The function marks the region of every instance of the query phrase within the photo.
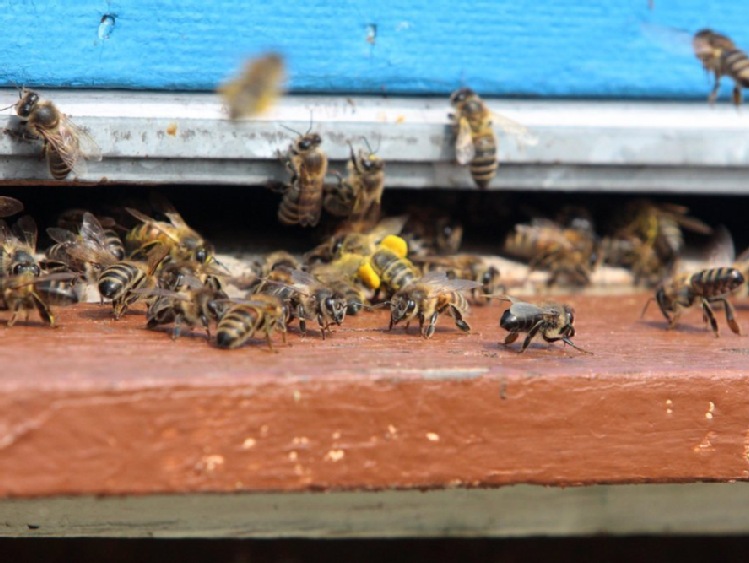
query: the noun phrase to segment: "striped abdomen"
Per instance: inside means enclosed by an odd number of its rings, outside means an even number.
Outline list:
[[[693,274],[690,278],[690,285],[696,295],[708,298],[725,295],[731,292],[743,284],[745,280],[741,272],[735,268],[729,267],[721,267],[704,270]]]
[[[119,260],[123,260],[126,253],[124,245],[118,233],[112,229],[105,229],[104,234],[105,238],[103,242],[105,247],[110,251],[113,256]]]
[[[217,327],[217,345],[221,348],[236,348],[242,346],[247,340],[253,336],[259,324],[260,319],[260,315],[255,308],[240,304],[230,308],[221,318]]]
[[[489,127],[484,129],[478,133],[474,133],[472,137],[475,151],[475,155],[470,164],[470,169],[471,175],[474,181],[479,188],[483,189],[487,188],[496,173],[498,166],[496,140],[493,130]]]
[[[441,313],[447,307],[451,306],[460,313],[463,314],[467,313],[469,309],[469,304],[467,298],[463,293],[456,291],[453,291],[445,293],[439,295],[437,310]]]
[[[315,226],[319,221],[321,213],[324,178],[327,172],[327,156],[319,150],[292,158],[292,163],[294,167],[294,177],[289,185],[279,206],[278,215],[279,221],[284,224],[298,224],[302,226]]]
[[[744,51],[736,49],[723,53],[723,73],[732,78],[743,87],[749,87],[749,57]]]
[[[140,287],[145,284],[147,280],[147,276],[143,269],[134,263],[128,262],[119,262],[103,270],[99,276],[98,287],[101,296],[108,299],[117,300],[123,298],[133,289]]]
[[[384,283],[391,289],[397,291],[411,283],[420,276],[412,264],[407,260],[402,258],[387,248],[381,248],[372,256],[371,261],[372,266]]]
[[[46,157],[50,173],[55,180],[64,180],[72,170],[72,169],[64,160],[58,151],[47,141],[45,148]]]

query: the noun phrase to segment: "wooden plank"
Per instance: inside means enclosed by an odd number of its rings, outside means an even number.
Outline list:
[[[612,485],[561,489],[522,485],[494,490],[394,491],[359,493],[335,492],[330,493],[157,495],[98,498],[89,496],[29,500],[7,499],[0,502],[0,537],[38,538],[43,537],[266,538],[367,538],[490,537],[673,534],[736,534],[749,532],[749,488],[736,484],[693,484],[689,485]]]
[[[198,0],[111,3],[83,0],[74,3],[38,0],[8,3],[0,16],[4,28],[22,31],[6,34],[0,42],[0,60],[4,84],[28,84],[57,87],[176,89],[210,90],[239,68],[244,57],[269,49],[277,49],[289,58],[292,91],[443,94],[465,83],[490,95],[680,98],[705,99],[710,89],[689,46],[672,39],[662,28],[679,28],[690,34],[707,25],[730,35],[745,48],[749,45],[749,16],[742,3],[722,0],[706,5],[701,1],[594,3],[573,0],[501,3],[485,0],[461,4],[420,0],[406,5],[356,1],[334,6],[322,0],[278,4],[252,2],[239,9],[234,1],[217,0],[209,4]]]
[[[4,369],[0,381],[0,495],[34,497],[51,495],[391,489],[495,486],[520,483],[560,485],[746,479],[749,475],[749,429],[745,414],[749,406],[745,341],[727,332],[717,339],[704,329],[697,309],[686,315],[680,330],[668,332],[655,309],[643,322],[637,319],[646,297],[635,295],[616,297],[576,297],[578,344],[596,355],[584,355],[568,348],[535,344],[522,356],[497,344],[505,336],[497,325],[501,307],[476,308],[471,319],[473,334],[461,335],[445,316],[431,340],[397,329],[387,333],[387,313],[382,311],[351,318],[324,342],[315,332],[302,339],[293,329],[287,346],[280,345],[278,354],[269,353],[260,342],[229,353],[207,345],[200,334],[173,342],[164,332],[146,332],[139,313],[115,323],[106,307],[87,305],[61,310],[59,329],[49,329],[34,323],[1,329]]]

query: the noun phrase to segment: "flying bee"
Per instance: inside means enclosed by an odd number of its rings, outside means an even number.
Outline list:
[[[362,149],[356,154],[350,143],[350,158],[348,162],[348,176],[345,180],[339,177],[338,185],[334,188],[327,190],[324,201],[324,206],[331,214],[356,220],[364,219],[376,221],[379,217],[385,177],[385,163],[371,148],[365,138],[369,153]]]
[[[26,315],[27,321],[31,310],[37,310],[41,319],[50,326],[55,326],[56,320],[51,308],[55,306],[73,305],[79,302],[81,295],[81,288],[78,283],[79,277],[72,273],[53,273],[42,277],[32,270],[17,268],[12,276],[0,278],[0,295],[4,309],[11,311],[11,316],[6,323],[8,327],[13,326],[23,311]]]
[[[314,227],[319,222],[322,205],[324,180],[327,172],[328,160],[326,155],[320,148],[322,140],[318,132],[309,132],[299,136],[291,143],[283,160],[291,176],[290,181],[281,188],[283,195],[278,211],[278,218],[281,223],[287,225],[297,224],[303,227]]]
[[[684,309],[691,307],[699,297],[703,312],[703,319],[708,320],[715,336],[719,337],[719,330],[711,303],[722,303],[725,309],[727,323],[732,331],[736,334],[741,335],[741,330],[735,318],[735,312],[727,296],[741,286],[745,280],[743,274],[734,267],[721,267],[703,270],[692,274],[687,273],[679,275],[663,282],[657,288],[655,297],[648,299],[640,316],[643,317],[651,301],[655,300],[668,324],[669,330],[675,326]]]
[[[172,258],[178,260],[192,260],[202,263],[207,263],[215,260],[213,248],[202,236],[189,226],[179,213],[172,209],[164,213],[169,222],[158,221],[146,215],[135,209],[127,207],[126,211],[142,223],[126,233],[125,241],[126,247],[132,252],[134,257],[139,257],[148,253],[154,246],[163,245],[167,247]]]
[[[298,318],[300,330],[304,336],[306,332],[306,321],[316,319],[321,329],[322,338],[326,339],[326,333],[331,331],[330,326],[334,324],[340,326],[344,320],[348,305],[346,299],[336,293],[330,288],[321,283],[313,276],[305,271],[279,268],[269,274],[255,290],[253,295],[263,294],[276,296],[285,301],[289,302],[290,319],[294,317]]]
[[[17,199],[7,196],[0,196],[0,218],[3,218],[11,216],[21,212],[23,209],[23,203]]]
[[[499,269],[487,262],[483,256],[467,255],[439,256],[428,256],[414,259],[414,261],[424,265],[425,272],[444,272],[449,279],[464,279],[473,280],[481,285],[470,290],[473,304],[487,304],[489,297],[495,294],[501,289]]]
[[[23,88],[19,94],[20,98],[16,105],[17,115],[24,124],[26,137],[43,140],[44,152],[50,173],[55,180],[64,180],[72,171],[79,175],[84,172],[83,159],[99,161],[102,157],[100,148],[90,136],[78,127],[60,111],[52,101],[40,99],[38,92]],[[23,132],[19,137],[24,138]]]
[[[495,175],[499,164],[497,156],[497,141],[493,127],[495,120],[502,129],[528,144],[536,143],[535,138],[529,134],[526,128],[515,122],[491,111],[476,93],[471,88],[459,88],[449,97],[455,113],[449,115],[454,127],[456,138],[456,159],[459,164],[464,165],[470,164],[471,176],[479,189],[486,189]]]
[[[265,112],[273,106],[281,95],[285,78],[284,59],[280,54],[271,52],[249,60],[241,74],[219,87],[219,93],[223,96],[229,111],[230,120],[237,120],[243,117],[251,117]]]
[[[706,72],[712,72],[715,78],[714,86],[708,98],[709,103],[713,104],[717,98],[722,76],[729,76],[734,82],[732,97],[733,103],[738,107],[742,102],[742,88],[749,88],[749,56],[742,50],[737,48],[731,39],[726,36],[708,29],[702,29],[693,36],[693,47],[695,56],[701,61]]]
[[[280,297],[273,295],[259,294],[252,295],[250,299],[229,301],[229,306],[221,314],[217,328],[217,344],[219,348],[232,349],[242,346],[259,331],[264,332],[269,349],[274,352],[271,335],[275,330],[282,333],[283,342],[286,343],[286,329],[289,312],[288,307]]]
[[[453,317],[458,328],[464,332],[470,332],[470,327],[464,318],[470,309],[466,297],[461,292],[481,287],[479,283],[472,280],[456,279],[449,279],[444,272],[430,272],[396,292],[390,299],[390,306],[391,314],[389,331],[399,322],[405,322],[407,331],[410,322],[414,319],[418,319],[421,333],[424,338],[430,338],[435,332],[437,318],[439,314],[446,313]]]
[[[575,311],[570,305],[556,303],[548,303],[538,306],[517,300],[508,296],[502,298],[511,302],[510,308],[504,311],[500,319],[500,326],[509,332],[504,341],[505,346],[516,341],[520,333],[527,333],[520,350],[520,353],[524,352],[536,335],[540,334],[546,342],[552,343],[560,340],[579,351],[590,354],[591,353],[578,347],[570,340],[576,333],[574,325],[575,319]]]

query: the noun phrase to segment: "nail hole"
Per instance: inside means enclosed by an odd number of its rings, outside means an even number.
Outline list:
[[[109,39],[114,30],[116,17],[112,14],[104,14],[101,18],[98,30],[98,36],[100,40]]]
[[[367,26],[366,41],[370,44],[375,46],[377,31],[377,24],[368,24]]]

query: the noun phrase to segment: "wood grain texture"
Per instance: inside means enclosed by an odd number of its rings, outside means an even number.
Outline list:
[[[199,334],[172,342],[166,333],[145,331],[140,313],[115,323],[108,308],[90,305],[62,310],[59,329],[49,329],[33,323],[0,330],[3,341],[3,371],[0,380],[0,496],[197,492],[342,490],[497,486],[518,483],[552,484],[623,483],[748,479],[749,475],[749,382],[745,381],[747,340],[727,333],[717,340],[701,326],[699,311],[691,311],[677,331],[667,332],[655,313],[642,323],[636,320],[645,297],[574,297],[578,315],[578,344],[596,353],[588,357],[568,348],[534,343],[523,356],[500,345],[499,306],[476,309],[470,320],[475,332],[463,336],[444,318],[431,341],[398,329],[389,334],[384,311],[350,319],[324,342],[314,333],[303,339],[293,331],[277,355],[265,351],[261,342],[229,353],[208,346]]]
[[[212,89],[239,68],[244,58],[270,48],[288,56],[293,91],[444,94],[465,83],[486,95],[518,96],[706,98],[710,87],[678,29],[689,33],[710,26],[733,37],[739,45],[749,46],[749,15],[740,2],[656,1],[649,10],[647,0],[607,3],[577,0],[500,2],[485,0],[464,3],[415,1],[406,4],[362,2],[330,3],[323,0],[239,3],[223,0],[207,3],[196,0],[118,1],[17,0],[4,7],[0,19],[8,31],[0,40],[0,64],[5,84],[30,84],[48,87],[115,87],[161,89]]]

